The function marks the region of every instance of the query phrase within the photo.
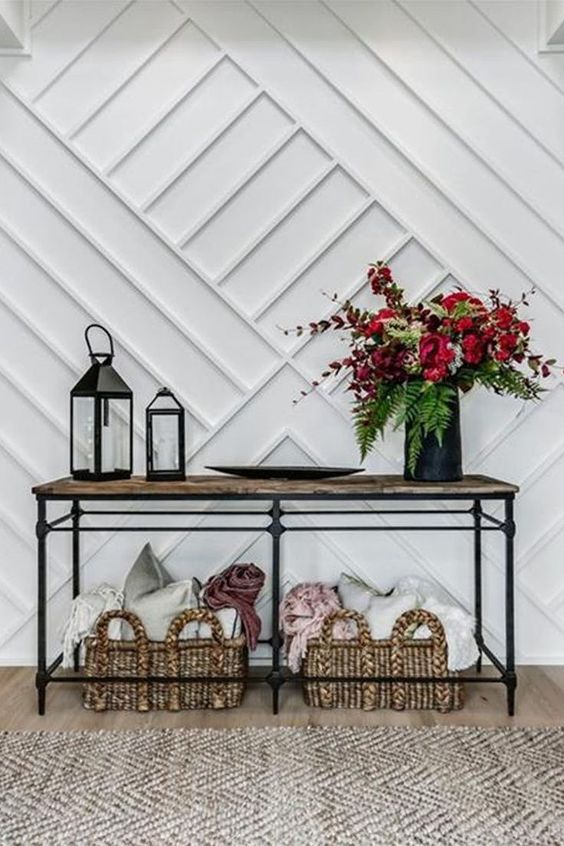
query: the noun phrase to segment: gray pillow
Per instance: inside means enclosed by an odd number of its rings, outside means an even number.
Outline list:
[[[144,546],[127,575],[124,588],[125,608],[129,607],[127,602],[135,602],[138,598],[172,583],[172,578],[155,555],[149,542]]]
[[[187,608],[208,607],[200,599],[201,584],[197,578],[175,582],[162,564],[155,555],[150,543],[147,543],[140,552],[126,579],[124,590],[124,608],[133,612],[141,619],[149,639],[160,641],[165,639],[168,628],[174,617]],[[238,614],[234,608],[225,608],[214,612],[223,628],[225,638],[237,637],[241,631],[241,622]],[[202,637],[209,638],[209,627],[203,623],[192,622],[186,626],[180,636],[183,639]]]
[[[173,582],[171,577],[155,555],[149,542],[147,543],[133,565],[126,579],[124,590],[124,608],[133,612],[141,619],[149,640],[161,641],[165,639],[170,624],[177,615],[187,608],[195,607],[191,580]],[[187,633],[192,626],[184,631]]]

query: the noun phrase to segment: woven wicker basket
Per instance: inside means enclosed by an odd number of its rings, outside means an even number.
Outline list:
[[[95,634],[86,640],[85,671],[87,675],[105,677],[134,675],[141,676],[202,676],[202,681],[170,683],[121,681],[110,683],[99,682],[85,683],[83,691],[84,706],[97,711],[112,710],[148,711],[154,709],[177,711],[182,709],[229,708],[240,706],[243,697],[248,667],[246,642],[243,635],[233,639],[225,639],[222,627],[214,613],[204,609],[187,609],[171,621],[165,642],[149,641],[139,617],[126,610],[109,611],[100,616]],[[117,617],[125,620],[133,630],[134,640],[111,640],[108,636],[109,622]],[[194,621],[208,624],[211,630],[211,638],[180,640],[179,636],[187,624]],[[215,682],[209,680],[219,676],[231,676],[241,680],[233,682]]]
[[[457,675],[447,670],[447,646],[443,627],[438,618],[424,609],[416,609],[403,613],[395,623],[390,640],[372,640],[367,622],[362,615],[354,611],[340,610],[327,617],[318,639],[310,639],[301,672],[305,678],[322,676],[339,677],[354,676],[359,677],[384,676],[397,677],[424,676],[429,677]],[[463,684],[456,682],[347,682],[303,681],[304,697],[307,705],[326,708],[356,708],[368,711],[381,708],[406,709],[435,709],[443,713],[463,706]],[[358,628],[358,639],[350,641],[333,639],[333,628],[335,621],[344,619],[355,620]],[[432,638],[415,640],[408,637],[414,626],[427,624]]]

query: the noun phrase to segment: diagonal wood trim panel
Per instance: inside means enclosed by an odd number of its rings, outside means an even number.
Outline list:
[[[67,472],[67,394],[85,362],[81,331],[89,320],[106,323],[117,339],[118,365],[136,391],[136,472],[143,473],[143,408],[161,382],[171,384],[189,411],[188,455],[191,474],[211,463],[358,463],[344,384],[337,381],[297,405],[292,400],[340,348],[339,338],[294,339],[280,329],[329,312],[325,291],[367,301],[363,266],[384,257],[413,298],[457,284],[480,292],[496,286],[513,295],[536,284],[532,308],[537,346],[564,361],[564,295],[559,272],[564,263],[562,204],[564,181],[564,55],[529,54],[523,35],[531,18],[530,4],[521,2],[379,0],[252,0],[109,0],[105,4],[42,0],[31,4],[32,57],[0,56],[0,254],[2,261],[0,324],[6,343],[0,369],[3,411],[0,427],[0,663],[33,663],[35,607],[32,482]],[[564,414],[562,378],[554,377],[544,402],[524,409],[509,400],[476,394],[462,403],[466,472],[508,479],[518,485],[518,660],[564,663],[564,577],[560,563],[564,439],[555,436]],[[458,601],[471,608],[470,538],[411,536],[299,533],[283,542],[284,585],[308,578],[335,580],[344,569],[385,587],[412,571],[441,581]],[[258,533],[214,536],[191,532],[150,538],[174,575],[208,575],[233,560],[267,561],[268,539]],[[111,532],[84,545],[84,584],[108,581],[120,585],[141,539]],[[500,546],[488,536],[486,626],[497,647],[503,641],[499,613],[503,572]],[[52,617],[65,614],[70,597],[67,549],[56,544],[50,588]],[[389,436],[366,462],[367,473],[398,474],[403,466],[401,434]],[[268,630],[269,580],[260,609]],[[50,642],[56,648],[57,626],[51,625]]]

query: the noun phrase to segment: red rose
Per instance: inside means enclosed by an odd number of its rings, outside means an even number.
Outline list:
[[[511,352],[516,348],[518,341],[518,336],[512,333],[505,333],[500,336],[498,342],[501,349]]]
[[[473,328],[473,322],[472,318],[468,317],[464,317],[455,321],[454,327],[457,331],[462,332],[466,331]]]
[[[502,306],[494,312],[495,320],[500,329],[506,330],[510,328],[514,321],[515,315],[514,310],[506,306]]]
[[[494,354],[494,358],[499,361],[505,361],[510,357],[510,353],[509,351],[500,349],[501,350],[497,350]]]
[[[423,375],[424,379],[434,382],[440,381],[448,376],[448,369],[443,365],[438,366],[430,368],[423,369]]]
[[[518,325],[519,329],[522,334],[526,335],[529,333],[530,329],[530,324],[525,321],[520,321]]]
[[[483,310],[485,308],[483,303],[479,298],[473,297],[463,291],[459,291],[443,296],[442,303],[443,307],[448,311],[451,312],[455,309],[457,304],[461,302],[466,302]]]
[[[481,338],[477,335],[473,333],[468,333],[462,340],[462,344],[463,358],[464,362],[471,364],[479,364],[483,358],[484,350],[484,344]]]
[[[437,333],[424,335],[421,339],[419,349],[421,363],[424,368],[435,368],[440,365],[448,365],[455,358],[455,351],[452,346],[449,339],[444,335]]]
[[[381,334],[384,328],[383,321],[387,320],[397,315],[397,312],[393,309],[387,308],[383,308],[374,315],[367,326],[363,330],[363,334],[367,336],[374,334]]]
[[[449,312],[453,310],[459,302],[465,301],[469,300],[469,296],[466,292],[460,291],[461,292],[456,292],[443,296],[442,303],[443,307]]]

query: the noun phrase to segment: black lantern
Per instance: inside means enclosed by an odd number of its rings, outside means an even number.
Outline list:
[[[147,466],[146,479],[152,481],[166,481],[185,480],[185,414],[184,409],[170,390],[166,388],[161,388],[146,409],[146,444]]]
[[[132,473],[133,431],[133,396],[131,390],[111,365],[114,355],[113,339],[105,328],[97,324],[90,324],[85,331],[85,338],[92,365],[71,391],[71,472],[74,479],[98,481],[129,478]],[[94,352],[88,335],[94,328],[105,333],[109,341],[109,352]]]

